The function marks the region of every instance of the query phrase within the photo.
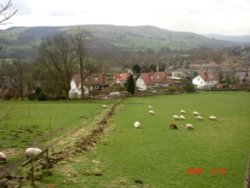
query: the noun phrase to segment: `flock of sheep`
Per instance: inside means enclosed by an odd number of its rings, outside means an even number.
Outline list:
[[[176,121],[182,120],[182,121],[186,120],[185,114],[186,116],[186,111],[184,110],[180,110],[180,115],[173,115],[173,120],[178,120]],[[194,110],[193,114],[196,119],[201,121],[202,120],[204,119],[200,114],[199,112],[195,111]],[[150,115],[154,115],[155,114],[155,110],[154,112],[152,105],[148,106],[148,112]],[[193,130],[194,128],[194,127],[191,123],[187,123],[186,125],[186,129],[189,130]],[[139,128],[141,127],[141,123],[139,121],[135,121],[134,123],[134,127],[138,129]],[[174,123],[172,123],[168,126],[172,129],[178,129],[177,125]],[[210,115],[208,118],[208,119],[213,121],[217,120],[217,117],[213,115]]]
[[[27,148],[25,151],[25,155],[27,159],[30,159],[36,156],[42,152],[42,150],[38,148]],[[180,110],[180,115],[173,115],[173,120],[182,120],[182,121],[186,120],[185,113],[186,115],[186,111],[184,110]],[[7,158],[6,155],[2,152],[0,152],[0,162],[7,162]],[[198,120],[203,120],[203,118],[200,114],[199,112],[195,111],[194,110],[193,114],[196,118]],[[148,106],[148,112],[150,115],[154,115],[155,113],[152,106]],[[192,124],[188,123],[186,125],[186,129],[189,130],[193,130],[194,128],[194,126]],[[141,123],[139,121],[135,121],[137,122],[134,122],[134,127],[138,129],[139,128],[141,127]],[[172,123],[168,126],[172,129],[178,129],[177,125],[174,123]],[[208,118],[211,120],[217,120],[216,116],[210,115]],[[107,106],[106,105],[102,105],[103,108],[107,108]]]
[[[25,150],[25,155],[28,160],[38,155],[42,152],[42,150],[38,148],[30,148],[32,147],[28,148]],[[7,162],[7,158],[5,154],[6,153],[0,152],[0,162],[4,162],[5,163]]]

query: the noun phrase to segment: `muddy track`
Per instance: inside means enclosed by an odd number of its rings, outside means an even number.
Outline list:
[[[49,159],[50,164],[51,163],[53,163],[48,166],[55,164],[60,161],[64,160],[70,156],[80,152],[85,152],[94,149],[100,137],[103,133],[104,131],[107,127],[107,123],[114,113],[117,107],[120,103],[122,101],[118,101],[120,102],[115,103],[106,113],[98,123],[97,121],[97,125],[93,130],[92,129],[88,135],[82,137],[75,142],[73,146],[66,147],[66,148],[60,151],[52,153]]]

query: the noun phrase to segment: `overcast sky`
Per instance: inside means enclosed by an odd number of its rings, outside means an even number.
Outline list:
[[[10,24],[6,27],[19,26],[55,26],[68,25],[91,24],[102,24],[125,25],[131,26],[144,25],[151,25],[166,29],[177,31],[187,31],[202,34],[208,34],[212,33],[228,35],[250,35],[250,0],[12,0],[14,8],[18,10],[18,13],[11,20],[12,24]],[[7,26],[0,26],[1,29]],[[1,2],[8,1],[6,0],[1,0]]]

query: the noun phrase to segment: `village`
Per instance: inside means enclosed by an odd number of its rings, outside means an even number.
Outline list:
[[[240,90],[244,89],[249,88],[250,84],[250,64],[230,64],[224,63],[219,65],[214,62],[202,63],[202,65],[199,61],[199,64],[191,63],[188,68],[175,69],[171,68],[164,71],[158,71],[158,68],[156,68],[156,72],[144,72],[137,75],[136,82],[136,87],[137,93],[156,93],[163,88],[167,89],[173,86],[176,88],[176,91],[180,91],[188,78],[192,78],[192,83],[196,89],[201,90]],[[133,74],[131,70],[128,69],[123,72],[112,74],[107,74],[103,72],[93,74],[87,77],[85,81],[84,90],[84,97],[104,96],[101,94],[113,95],[119,96],[121,91],[125,91],[125,85],[127,81],[130,74]],[[69,98],[74,99],[81,98],[81,85],[80,74],[74,74],[71,81],[71,88],[69,92]]]
[[[73,74],[70,84],[70,89],[67,96],[71,99],[92,98],[96,98],[105,99],[109,97],[119,97],[122,93],[126,95],[126,83],[130,74],[132,74],[135,80],[136,88],[136,95],[150,95],[175,92],[182,92],[185,84],[187,80],[191,81],[196,90],[247,90],[250,86],[250,64],[246,62],[244,63],[224,63],[218,64],[213,61],[197,61],[190,64],[184,68],[176,68],[172,66],[165,67],[165,71],[160,71],[156,64],[156,70],[149,72],[142,72],[134,74],[132,70],[128,68],[122,70],[116,73],[107,73],[104,71],[97,72],[89,75],[85,78],[83,86],[84,94],[82,98],[81,81],[80,73]],[[20,81],[5,76],[0,78],[0,97],[4,98],[10,96],[18,96],[18,92],[20,89]]]

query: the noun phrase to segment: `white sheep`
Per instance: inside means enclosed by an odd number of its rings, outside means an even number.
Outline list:
[[[181,120],[186,120],[185,116],[183,115],[181,115],[179,116]]]
[[[196,116],[196,119],[199,120],[203,120],[203,117],[199,115],[200,116]]]
[[[5,154],[2,152],[0,152],[0,162],[7,162],[7,158]]]
[[[149,114],[154,115],[156,113],[152,110],[149,110]]]
[[[106,109],[107,107],[107,105],[102,105],[102,107]]]
[[[134,123],[134,127],[138,129],[139,127],[140,129],[141,125],[139,121],[137,121]]]
[[[212,120],[217,120],[217,117],[215,116],[209,116],[209,119]]]
[[[149,110],[152,110],[153,108],[150,104],[148,107]]]
[[[194,110],[193,115],[198,116],[200,115],[199,112],[195,111]]]
[[[192,124],[186,124],[186,129],[191,130],[195,129],[194,128]]]
[[[173,119],[176,120],[180,120],[180,117],[177,115],[173,115]]]
[[[29,159],[30,159],[38,155],[42,152],[42,150],[38,148],[27,148],[25,151],[26,158]]]
[[[181,115],[182,114],[186,114],[186,111],[184,110],[180,110]]]

